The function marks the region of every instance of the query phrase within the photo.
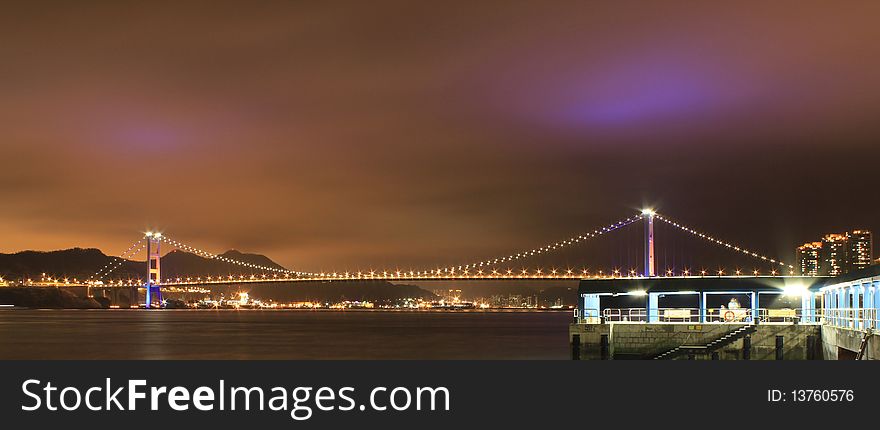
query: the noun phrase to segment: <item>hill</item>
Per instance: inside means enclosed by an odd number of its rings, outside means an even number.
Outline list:
[[[0,254],[0,276],[8,280],[39,279],[43,273],[50,277],[85,279],[89,278],[108,264],[112,267],[121,261],[116,258],[105,254],[97,249],[74,248],[65,250],[51,251],[25,251],[9,254]],[[162,275],[165,279],[180,276],[211,276],[235,274],[262,274],[263,270],[251,269],[214,259],[210,259],[194,254],[177,250],[173,250],[163,256],[161,263]],[[146,270],[146,261],[125,260],[112,272],[111,279],[144,279]],[[232,259],[262,266],[282,269],[284,268],[264,255],[243,253],[231,250],[219,255]]]
[[[211,276],[235,274],[262,274],[264,271],[223,262],[219,260],[205,258],[198,255],[178,250],[174,250],[164,255],[161,260],[162,277],[171,278],[181,276]],[[242,253],[235,250],[231,250],[219,255],[227,258],[252,264],[279,269],[286,269],[264,255]]]
[[[65,288],[19,287],[5,287],[0,289],[0,304],[9,304],[20,307],[47,309],[90,309],[105,307],[95,299],[78,297],[77,295]]]

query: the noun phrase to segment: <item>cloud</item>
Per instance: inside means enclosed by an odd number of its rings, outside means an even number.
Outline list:
[[[754,8],[713,4],[566,4],[550,8],[538,4],[353,2],[347,5],[215,3],[210,9],[174,4],[141,7],[106,4],[42,6],[13,1],[0,21],[4,67],[0,74],[0,219],[1,251],[93,246],[112,252],[125,248],[143,228],[160,228],[177,238],[217,252],[230,248],[265,253],[288,267],[331,270],[398,264],[414,266],[481,257],[526,248],[626,216],[645,201],[656,201],[678,218],[767,249],[787,249],[773,235],[806,240],[829,228],[829,205],[859,227],[880,229],[864,196],[873,192],[873,176],[865,161],[876,159],[879,53],[876,3],[836,7],[822,2],[756,3]],[[719,216],[736,213],[736,219],[722,223]]]

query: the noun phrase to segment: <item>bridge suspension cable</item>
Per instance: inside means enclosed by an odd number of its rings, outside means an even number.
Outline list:
[[[418,271],[383,271],[380,276],[376,271],[370,271],[368,275],[361,272],[312,273],[291,270],[281,267],[271,267],[239,260],[216,254],[197,248],[160,234],[153,234],[149,239],[163,242],[180,250],[192,253],[201,257],[247,268],[277,274],[268,280],[275,281],[296,280],[375,279],[396,279],[409,278],[416,279],[495,278],[499,276],[534,277],[541,278],[552,277],[569,278],[577,276],[570,269],[560,276],[555,268],[544,276],[541,268],[537,269],[533,275],[524,270],[514,275],[512,270],[508,266],[507,275],[498,274],[499,265],[545,254],[573,246],[582,242],[605,235],[651,217],[674,227],[698,238],[747,256],[784,268],[794,269],[794,267],[781,261],[719,239],[651,211],[643,212],[585,233],[539,247],[519,252],[464,264],[447,266],[441,265],[434,269]],[[145,247],[147,238],[143,238],[130,247],[122,256],[129,254],[138,244],[142,243],[136,252]],[[241,276],[234,278],[230,275],[229,281],[242,282],[248,280]],[[249,279],[257,281],[267,280],[265,272],[262,277],[256,278],[252,275]],[[125,261],[121,259],[118,263],[106,272],[104,277]],[[185,282],[178,278],[176,284],[191,283],[188,277]],[[483,275],[484,270],[491,270],[492,275]],[[96,274],[100,275],[110,264]],[[619,270],[614,270],[615,276],[619,275]],[[634,270],[630,270],[630,276],[634,276]],[[226,282],[218,277],[217,282]],[[689,271],[686,269],[684,273],[686,277]],[[584,277],[588,272],[584,268]],[[471,276],[470,271],[477,273]]]
[[[655,218],[692,235],[696,237],[723,247],[744,255],[767,262],[773,265],[777,265],[784,268],[786,267],[792,271],[794,270],[794,266],[786,263],[777,259],[768,257],[746,248],[721,240],[702,232],[696,230],[690,227],[677,222],[659,214],[655,214]]]
[[[316,274],[306,272],[294,271],[284,268],[272,267],[255,264],[237,260],[213,253],[197,248],[191,246],[163,235],[158,239],[178,249],[195,254],[208,259],[216,260],[243,267],[288,275],[299,276],[316,276]]]
[[[87,282],[92,281],[99,281],[110,275],[115,270],[121,266],[126,260],[128,258],[143,249],[145,245],[144,241],[144,237],[135,242],[119,256],[115,257],[98,271],[87,279]],[[134,248],[140,245],[137,249]]]
[[[499,264],[512,262],[526,258],[543,254],[572,246],[586,240],[598,237],[630,225],[642,219],[645,215],[639,214],[603,227],[547,245],[516,253],[483,260],[457,266],[453,265],[443,269],[430,270],[422,271],[425,273],[436,273],[440,272],[449,273],[458,270],[468,270],[473,268],[492,267]]]

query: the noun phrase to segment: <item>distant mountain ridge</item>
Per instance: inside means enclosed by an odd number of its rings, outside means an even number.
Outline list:
[[[112,267],[121,262],[118,258],[107,255],[95,248],[74,248],[65,250],[49,251],[24,251],[8,254],[0,253],[0,276],[7,280],[38,279],[44,273],[48,276],[87,279],[103,268],[108,264]],[[161,264],[162,278],[169,278],[183,276],[204,276],[261,274],[265,271],[228,263],[215,259],[209,259],[186,251],[174,250],[162,256]],[[143,279],[146,275],[146,261],[124,260],[111,274],[111,279]],[[230,250],[218,255],[231,259],[251,264],[280,269],[285,268],[264,255],[244,253],[234,250]]]
[[[391,303],[402,298],[419,298],[432,300],[437,297],[432,293],[413,285],[397,285],[384,281],[371,281],[335,283],[334,282],[298,282],[295,288],[278,288],[278,284],[268,285],[248,285],[247,290],[256,298],[284,301],[312,301],[333,303],[344,300],[366,300],[381,303]],[[75,248],[55,251],[26,251],[10,254],[0,254],[0,276],[9,281],[39,279],[44,272],[49,277],[87,279],[109,263],[111,268],[121,261],[117,258],[107,255],[97,249]],[[162,275],[164,279],[188,276],[262,275],[264,271],[207,258],[186,251],[174,250],[162,256],[161,263]],[[78,298],[64,288],[27,288],[5,287],[0,290],[0,302],[16,304],[20,306],[43,308],[86,308],[101,307],[95,300]],[[146,261],[122,260],[118,268],[113,271],[110,278],[97,278],[104,281],[123,279],[144,279],[146,275]],[[227,258],[246,263],[280,269],[285,268],[265,256],[231,250],[219,255]],[[220,295],[235,296],[242,285],[216,285],[212,289]],[[197,296],[183,294],[189,298],[203,298],[204,294]]]
[[[185,251],[175,250],[163,256],[161,260],[162,277],[195,276],[211,276],[236,274],[251,274],[274,273],[271,272],[228,263],[215,259],[209,259]],[[265,256],[258,254],[242,253],[236,250],[230,250],[218,255],[226,258],[251,264],[277,269],[286,270],[284,267]]]

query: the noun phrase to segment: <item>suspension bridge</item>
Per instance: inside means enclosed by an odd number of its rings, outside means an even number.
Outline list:
[[[147,232],[122,252],[84,281],[48,276],[33,284],[57,286],[80,286],[106,288],[145,288],[145,306],[150,307],[154,300],[161,297],[161,288],[166,287],[255,283],[286,283],[328,281],[358,281],[369,280],[384,281],[543,280],[576,280],[596,278],[607,279],[619,278],[762,277],[794,276],[794,265],[722,239],[684,224],[650,209],[645,209],[631,216],[542,246],[453,265],[439,265],[404,270],[399,268],[361,271],[310,272],[258,264],[207,251],[159,232]],[[644,224],[643,259],[638,269],[610,268],[606,270],[588,270],[584,264],[582,269],[550,267],[527,267],[524,263],[531,259],[552,254],[594,241],[639,223]],[[762,267],[749,270],[720,268],[716,270],[681,268],[668,268],[662,272],[656,271],[655,242],[654,228],[657,223],[739,256],[753,260]],[[190,274],[162,277],[162,248],[186,252],[239,269],[243,273],[231,273],[223,275]],[[145,279],[112,279],[114,272],[125,263],[145,252],[146,258]]]

